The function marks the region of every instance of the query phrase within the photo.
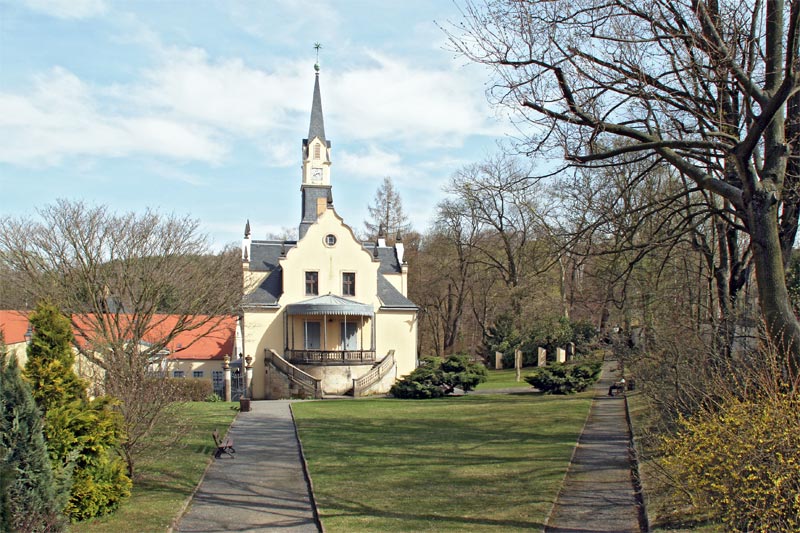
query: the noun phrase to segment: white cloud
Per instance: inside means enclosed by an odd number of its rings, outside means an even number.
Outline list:
[[[252,68],[239,58],[213,59],[201,49],[154,46],[156,62],[127,84],[90,85],[59,66],[35,79],[33,89],[23,93],[0,93],[0,134],[11,140],[0,147],[0,161],[37,166],[55,165],[68,156],[112,157],[143,154],[176,159],[219,163],[233,144],[242,140],[259,143],[270,166],[286,166],[295,162],[298,124],[307,124],[313,78],[309,67],[296,61],[278,61],[270,71]],[[434,147],[459,147],[469,135],[497,135],[497,124],[487,118],[488,109],[482,94],[477,94],[460,70],[417,68],[408,63],[377,54],[369,54],[371,61],[341,73],[322,74],[322,92],[326,123],[335,125],[333,135],[349,142],[370,143],[367,153],[336,153],[337,165],[356,176],[383,176],[391,173],[413,179],[413,173],[400,167],[402,152]],[[398,153],[389,153],[383,147],[396,145]]]
[[[369,145],[366,152],[360,153],[353,153],[346,151],[338,152],[336,157],[335,172],[339,175],[344,175],[348,177],[378,179],[388,176],[394,177],[398,174],[404,174],[408,171],[402,169],[401,158],[399,154],[387,152],[373,145]]]
[[[88,18],[101,15],[106,12],[107,7],[103,0],[25,0],[25,4],[29,9],[58,18],[65,19],[79,19]]]
[[[362,139],[379,137],[389,140],[411,141],[429,146],[457,146],[469,135],[494,135],[498,133],[497,127],[487,120],[488,110],[483,94],[474,90],[474,83],[468,83],[464,72],[453,70],[420,69],[381,54],[371,53],[375,65],[345,72],[330,82],[327,91],[332,102],[333,114],[348,138]]]
[[[158,109],[180,118],[205,123],[213,127],[243,135],[251,135],[277,128],[284,128],[294,120],[286,117],[301,105],[297,95],[310,93],[307,74],[304,78],[296,68],[289,67],[288,71],[268,73],[248,67],[238,58],[211,62],[204,50],[193,48],[189,49],[171,49],[164,51],[161,64],[146,71],[143,83],[133,88],[132,95],[137,104]]]
[[[114,113],[102,111],[95,92],[72,73],[58,67],[36,78],[33,89],[26,95],[0,93],[0,135],[5,141],[0,144],[0,161],[27,166],[45,166],[58,164],[67,156],[94,156],[109,157],[130,155],[136,153],[148,153],[184,159],[217,162],[225,153],[224,147],[214,140],[210,132],[194,124],[172,120],[145,112],[139,115],[125,115],[132,110],[122,109]]]

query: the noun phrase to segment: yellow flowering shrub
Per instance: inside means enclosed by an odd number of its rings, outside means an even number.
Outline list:
[[[691,496],[695,505],[711,511],[732,530],[762,532],[800,532],[800,398],[796,395],[776,395],[755,400],[730,400],[714,411],[704,411],[680,422],[680,430],[674,435],[663,439],[664,466]]]

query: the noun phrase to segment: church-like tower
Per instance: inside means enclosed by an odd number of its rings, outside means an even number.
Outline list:
[[[302,141],[302,154],[301,219],[299,230],[299,239],[303,238],[311,225],[316,221],[319,214],[331,200],[330,168],[331,164],[330,152],[332,144],[325,137],[319,78],[319,64],[314,64],[316,73],[308,137]]]

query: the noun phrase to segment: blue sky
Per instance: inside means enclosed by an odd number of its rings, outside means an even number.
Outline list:
[[[60,197],[107,205],[118,211],[142,211],[147,207],[197,218],[216,247],[241,240],[245,220],[250,218],[254,239],[298,224],[300,216],[300,146],[307,133],[314,78],[314,42],[320,42],[321,83],[326,135],[332,143],[332,182],[336,209],[353,228],[361,231],[368,206],[384,176],[392,177],[416,230],[425,231],[446,180],[458,167],[484,159],[510,131],[510,125],[485,102],[487,72],[446,50],[446,37],[437,25],[459,20],[458,7],[448,0],[364,1],[224,0],[0,0],[0,214],[24,215]]]

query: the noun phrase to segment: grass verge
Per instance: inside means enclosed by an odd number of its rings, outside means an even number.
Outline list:
[[[138,467],[138,478],[134,483],[131,497],[112,515],[71,525],[70,533],[114,533],[166,531],[182,508],[184,502],[193,491],[212,456],[214,448],[211,432],[217,428],[223,435],[236,415],[233,403],[217,402],[191,402],[177,406],[176,416],[191,421],[190,427],[178,443],[161,451],[156,457],[142,459]]]
[[[293,406],[312,478],[323,524],[328,532],[381,531],[520,531],[541,528],[557,494],[590,405],[591,393],[568,396],[548,396],[533,394],[470,396],[432,400],[370,400],[302,403]]]
[[[535,366],[528,368],[522,368],[521,375],[523,379],[517,383],[516,378],[516,374],[514,369],[488,370],[488,380],[477,386],[475,390],[485,390],[511,388],[516,388],[532,390],[531,385],[524,381],[524,376]]]

